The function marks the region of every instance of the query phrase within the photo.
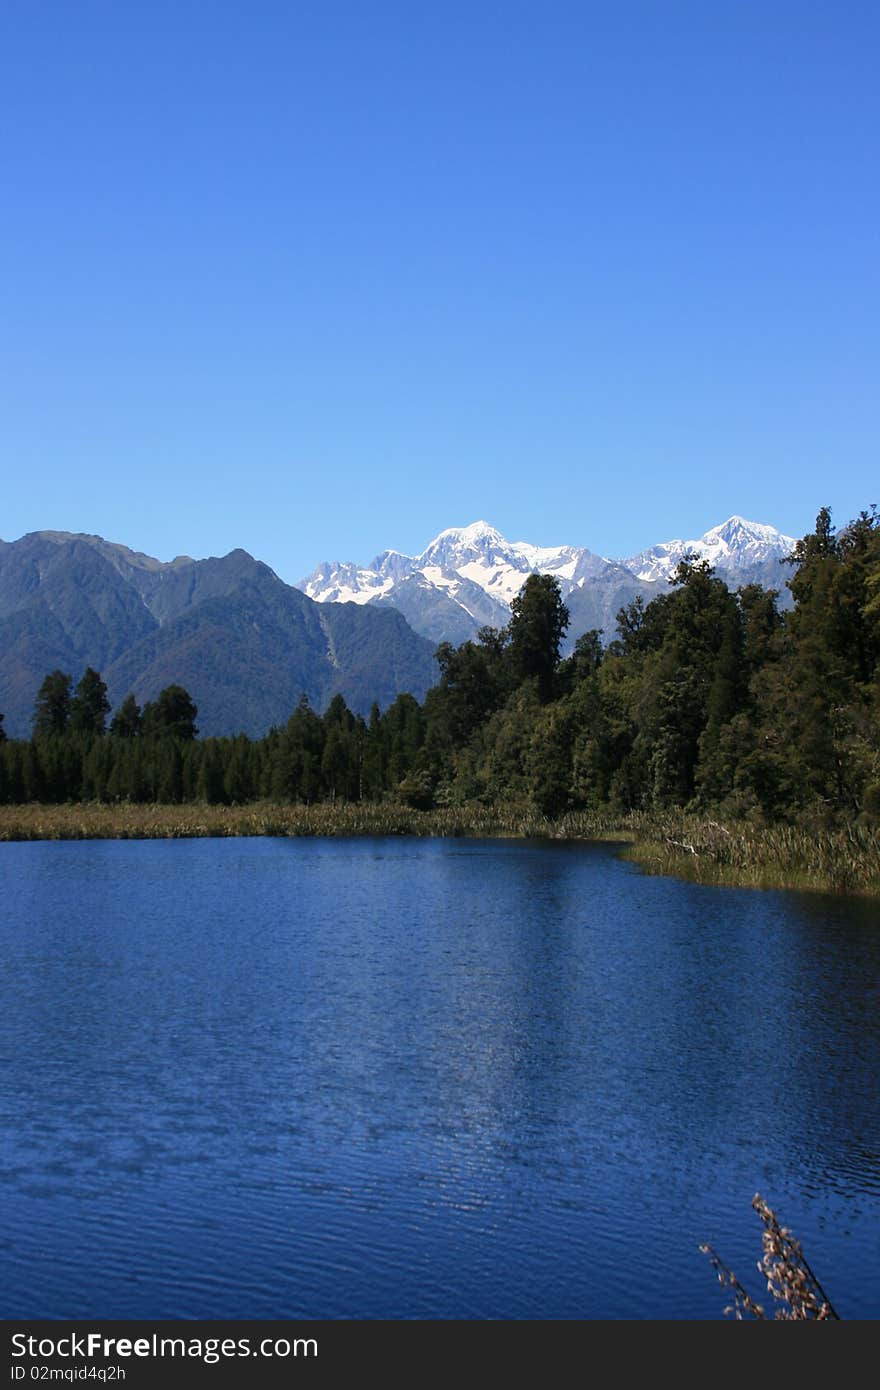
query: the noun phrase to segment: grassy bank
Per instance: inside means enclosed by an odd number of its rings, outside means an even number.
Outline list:
[[[746,822],[720,822],[710,819],[678,815],[642,816],[628,818],[629,843],[622,854],[650,873],[672,875],[698,883],[763,888],[783,888],[814,891],[880,894],[880,835],[879,830],[854,824],[832,828],[801,827],[790,825],[759,826]]]
[[[177,805],[80,803],[57,805],[0,806],[0,840],[119,838],[123,839],[249,836],[335,836],[386,835],[449,836],[507,836],[520,837],[553,834],[553,825],[542,817],[511,808],[489,808],[478,806],[425,812],[394,804],[347,804],[283,805],[261,802],[237,806],[191,804]]]
[[[390,804],[290,806],[260,803],[236,807],[199,805],[166,806],[122,804],[0,806],[0,840],[181,838],[243,836],[333,836],[392,835],[494,837],[539,837],[569,840],[605,839],[625,842],[622,854],[650,873],[667,874],[706,884],[880,894],[880,832],[857,825],[821,830],[784,825],[761,827],[744,822],[725,822],[675,813],[616,816],[609,813],[572,813],[553,821],[522,808],[469,806],[423,812]]]

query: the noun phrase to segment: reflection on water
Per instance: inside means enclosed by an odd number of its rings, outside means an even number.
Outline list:
[[[759,1189],[800,1238],[841,1312],[854,1317],[878,1313],[880,1178],[878,1109],[880,913],[869,900],[711,889],[641,875],[606,846],[382,839],[348,841],[258,840],[0,845],[0,929],[6,966],[0,1016],[0,1163],[2,1316],[138,1317],[507,1316],[522,1317],[719,1316],[724,1297],[696,1245],[709,1239],[747,1281],[759,1251],[760,1229],[748,1203]]]

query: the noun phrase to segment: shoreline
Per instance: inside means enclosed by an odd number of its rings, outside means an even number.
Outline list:
[[[278,837],[345,837],[377,835],[454,838],[508,838],[614,842],[621,845],[621,857],[646,872],[708,885],[880,896],[880,831],[856,824],[830,828],[781,825],[763,826],[676,813],[569,813],[553,820],[523,807],[492,808],[477,805],[421,811],[404,806],[380,803],[288,805],[259,802],[241,806],[79,803],[0,806],[0,842],[43,840]]]

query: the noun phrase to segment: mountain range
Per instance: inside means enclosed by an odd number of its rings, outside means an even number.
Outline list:
[[[483,624],[501,628],[509,619],[511,602],[531,572],[550,573],[558,579],[571,619],[567,640],[569,648],[583,632],[595,627],[613,636],[616,613],[639,594],[647,602],[668,589],[668,582],[685,554],[692,553],[709,562],[734,589],[753,582],[779,590],[783,605],[790,600],[780,562],[794,548],[795,540],[771,527],[733,516],[695,540],[671,540],[625,559],[608,559],[581,547],[569,545],[542,547],[524,541],[511,542],[485,521],[441,532],[419,556],[410,557],[393,550],[383,551],[368,567],[346,562],[324,562],[297,586],[317,603],[338,602],[399,609],[415,631],[437,642],[445,639],[455,644],[473,637]]]
[[[708,559],[733,588],[754,581],[788,596],[780,563],[796,542],[771,527],[733,517],[695,541],[667,541],[628,559],[612,560],[573,545],[550,547],[509,541],[484,521],[442,531],[418,557],[385,550],[370,566],[325,562],[297,586],[286,585],[270,568],[239,548],[220,558],[162,561],[93,535],[44,530],[0,545],[0,706],[8,735],[21,738],[29,733],[36,693],[46,673],[59,667],[77,680],[87,665],[102,673],[114,708],[132,690],[142,704],[172,682],[184,685],[197,703],[202,734],[262,733],[285,721],[303,693],[321,711],[338,691],[354,711],[367,715],[374,701],[383,709],[402,691],[421,699],[439,674],[433,652],[440,640],[460,644],[486,626],[506,626],[512,601],[531,572],[555,574],[571,617],[567,646],[591,627],[613,636],[617,611],[639,594],[647,601],[665,591],[679,561],[689,551]]]

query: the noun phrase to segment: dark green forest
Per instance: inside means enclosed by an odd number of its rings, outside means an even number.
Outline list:
[[[319,716],[303,697],[285,724],[262,737],[198,738],[198,713],[186,689],[173,684],[142,709],[130,694],[112,715],[101,674],[88,668],[75,686],[71,674],[53,670],[37,692],[30,740],[5,739],[0,715],[0,801],[7,803],[78,801],[241,804],[256,800],[290,803],[395,801],[417,809],[470,804],[523,806],[552,818],[576,810],[650,811],[680,808],[769,822],[810,819],[822,823],[880,820],[880,517],[873,507],[836,532],[827,508],[781,568],[780,585],[788,584],[795,607],[781,613],[778,592],[753,585],[734,592],[694,555],[681,562],[667,592],[646,606],[639,598],[620,611],[611,641],[595,630],[579,638],[571,657],[559,658],[569,619],[555,578],[532,574],[515,600],[506,629],[482,629],[476,640],[437,649],[441,676],[422,704],[406,693],[365,719],[352,713],[338,694]]]

